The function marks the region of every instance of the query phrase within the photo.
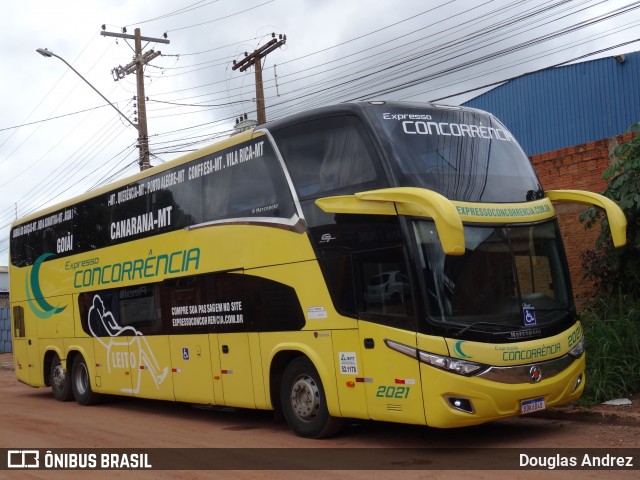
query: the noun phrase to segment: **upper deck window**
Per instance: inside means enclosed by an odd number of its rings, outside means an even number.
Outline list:
[[[353,116],[348,115],[330,117],[301,123],[272,132],[273,136],[285,162],[300,199],[303,200],[331,195],[345,194],[375,188],[383,188],[387,185],[382,174],[370,141],[358,119]]]
[[[283,171],[272,146],[266,137],[260,136],[196,158],[186,163],[180,163],[169,169],[149,171],[148,176],[77,202],[13,228],[11,234],[11,263],[19,267],[31,265],[43,254],[53,254],[58,258],[162,234],[205,222],[238,218],[291,218],[295,212],[293,200]]]
[[[460,109],[387,107],[383,105],[368,110],[370,118],[382,132],[390,152],[391,167],[400,186],[410,186],[426,188],[437,192],[452,200],[472,202],[523,202],[541,198],[542,191],[529,160],[507,129],[495,117],[482,112]]]

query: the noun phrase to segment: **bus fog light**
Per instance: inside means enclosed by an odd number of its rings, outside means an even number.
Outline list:
[[[583,375],[581,373],[576,380],[573,390],[574,393],[578,388],[579,388],[582,383],[583,379]]]
[[[455,397],[447,396],[445,398],[451,407],[457,410],[462,411],[466,413],[474,413],[474,409],[471,400],[461,397]]]

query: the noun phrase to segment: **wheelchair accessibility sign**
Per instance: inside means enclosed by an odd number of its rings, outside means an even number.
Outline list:
[[[524,324],[526,326],[532,326],[537,324],[537,321],[534,308],[530,305],[528,304],[524,304],[523,306]]]

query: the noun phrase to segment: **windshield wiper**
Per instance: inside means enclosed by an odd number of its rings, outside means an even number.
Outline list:
[[[508,327],[507,325],[489,322],[479,321],[480,322],[475,322],[468,325],[464,327],[460,330],[456,332],[454,332],[453,336],[460,336],[463,334],[472,327],[479,325],[485,325],[494,327],[498,327],[502,329],[506,329]]]

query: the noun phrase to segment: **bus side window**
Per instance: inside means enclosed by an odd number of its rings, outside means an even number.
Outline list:
[[[362,189],[381,188],[387,186],[379,166],[377,158],[367,135],[356,116],[347,115],[320,119],[294,125],[272,133],[301,200],[323,197],[328,194],[353,193]]]
[[[337,310],[340,314],[352,317],[357,317],[357,310],[352,267],[350,254],[344,252],[340,250],[333,251],[325,249],[321,254],[318,259],[332,299]]]
[[[22,306],[15,306],[13,309],[14,338],[24,338],[26,333],[25,331],[24,316],[24,310]]]
[[[123,327],[132,327],[137,331],[146,335],[158,333],[161,329],[161,314],[158,302],[157,286],[150,284],[145,286],[123,288],[119,292],[119,311],[122,324]]]
[[[83,292],[78,297],[78,303],[81,319],[82,328],[88,334],[95,337],[106,337],[144,335],[151,335],[160,333],[162,316],[160,310],[157,284],[146,284],[137,286],[109,289],[91,292]]]
[[[402,247],[395,247],[386,249],[375,250],[354,256],[354,269],[358,278],[356,285],[359,299],[359,317],[365,320],[389,325],[400,328],[410,328],[411,323],[408,318],[413,314],[413,307],[411,290],[404,253]]]
[[[202,196],[204,221],[243,217],[268,217],[291,218],[295,212],[293,200],[282,169],[277,159],[272,146],[264,136],[211,156],[219,157],[222,164],[235,161],[239,163],[230,163],[228,167],[203,177],[203,189]],[[237,160],[237,151],[244,149],[260,153],[241,162]]]

